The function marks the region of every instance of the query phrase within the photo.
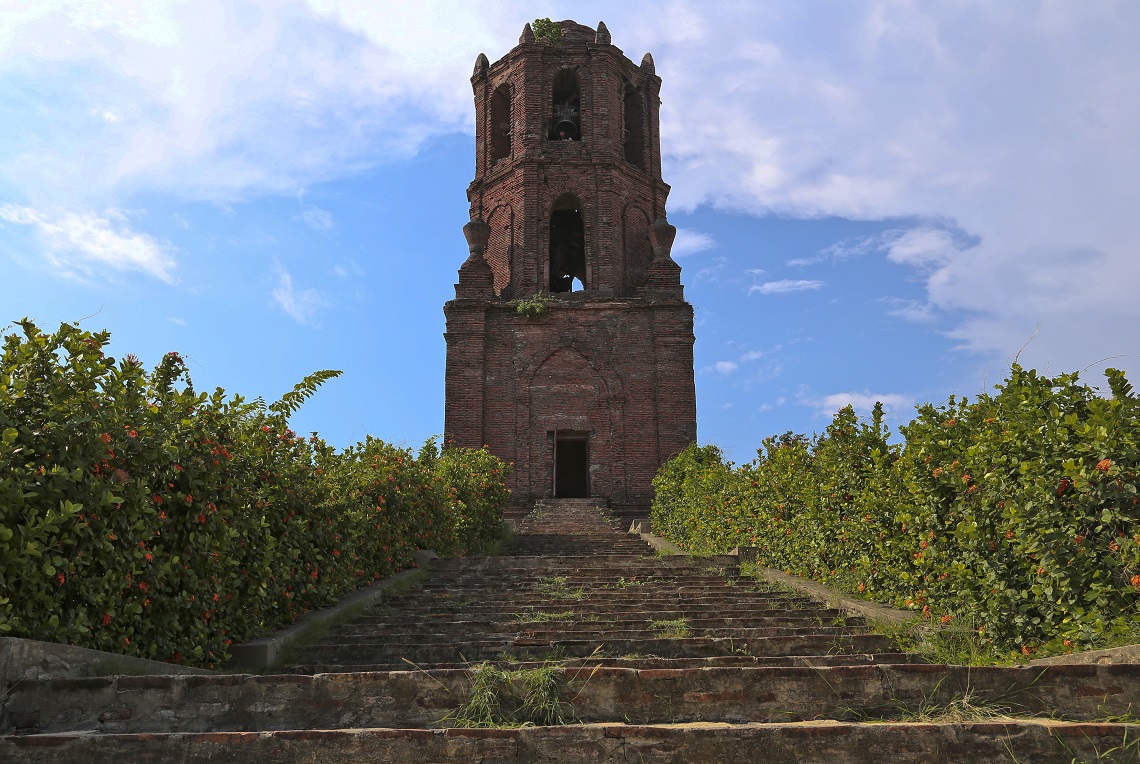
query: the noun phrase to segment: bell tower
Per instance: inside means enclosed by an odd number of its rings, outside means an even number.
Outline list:
[[[664,219],[669,186],[662,181],[659,130],[660,80],[648,53],[637,66],[612,44],[604,23],[594,30],[568,20],[555,23],[556,32],[537,39],[529,23],[515,48],[493,65],[480,53],[472,77],[476,118],[476,172],[468,191],[472,218],[464,228],[470,255],[460,268],[455,298],[444,306],[447,328],[445,437],[460,446],[488,446],[497,456],[514,463],[513,504],[522,509],[542,497],[606,498],[618,514],[643,514],[652,499],[651,479],[661,464],[696,439],[692,307],[684,300],[679,267],[669,256],[676,229]]]

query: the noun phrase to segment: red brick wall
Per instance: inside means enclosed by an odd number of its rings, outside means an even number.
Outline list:
[[[661,179],[658,128],[660,82],[648,57],[639,67],[588,27],[561,21],[565,40],[559,46],[524,41],[494,65],[480,59],[472,79],[476,110],[476,177],[468,189],[472,215],[488,222],[490,234],[482,256],[494,274],[493,289],[461,277],[456,299],[447,304],[446,437],[462,446],[488,445],[499,456],[516,464],[513,489],[520,503],[552,495],[553,431],[573,431],[590,435],[591,496],[608,498],[617,506],[648,505],[652,495],[651,479],[662,462],[696,439],[692,307],[683,299],[678,270],[665,253],[655,261],[649,238],[650,224],[664,216],[669,187]],[[509,300],[548,291],[550,209],[557,198],[569,192],[580,200],[585,230],[587,291],[549,296],[550,311],[534,319],[518,315]],[[559,70],[574,69],[580,89],[581,141],[548,141],[551,88]],[[505,84],[511,93],[510,155],[492,160],[495,125],[491,124],[492,94]],[[625,106],[630,88],[639,100],[644,170],[624,159]]]

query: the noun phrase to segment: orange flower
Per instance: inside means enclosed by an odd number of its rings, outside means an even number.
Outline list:
[[[1140,589],[1140,573],[1131,577],[1130,582],[1134,587]]]
[[[1111,468],[1112,464],[1111,460],[1107,459],[1102,459],[1096,464],[1096,469],[1103,472],[1107,472]]]

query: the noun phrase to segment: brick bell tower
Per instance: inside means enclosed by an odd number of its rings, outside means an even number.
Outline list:
[[[683,297],[679,266],[669,256],[676,229],[664,219],[669,186],[662,181],[659,130],[660,80],[648,53],[637,66],[612,44],[604,23],[595,29],[562,20],[560,40],[538,39],[528,23],[517,46],[493,65],[480,53],[472,77],[476,117],[476,174],[468,189],[472,219],[463,229],[471,253],[460,269],[455,299],[446,303],[445,437],[459,446],[488,446],[498,457],[514,463],[512,509],[527,510],[537,498],[603,497],[619,515],[644,514],[653,498],[651,480],[662,463],[696,440],[693,310]],[[531,311],[520,310],[519,300],[531,302]]]

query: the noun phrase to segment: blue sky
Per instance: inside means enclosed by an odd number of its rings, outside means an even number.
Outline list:
[[[470,71],[480,51],[494,61],[514,46],[524,23],[538,16],[607,24],[616,45],[635,61],[651,50],[662,80],[662,143],[671,221],[681,229],[675,251],[697,319],[698,436],[745,461],[770,433],[820,431],[840,405],[885,402],[895,425],[909,420],[915,403],[975,394],[1000,380],[1012,359],[1049,372],[1080,370],[1094,383],[1108,364],[1140,378],[1140,97],[1140,5],[1130,2],[622,2],[455,3],[309,2],[0,2],[0,325],[28,315],[47,328],[66,320],[112,332],[114,354],[133,352],[152,365],[169,349],[186,355],[197,387],[275,399],[311,370],[345,370],[298,413],[293,424],[343,447],[369,434],[414,445],[443,428],[443,304],[467,251],[461,234],[474,162]]]

